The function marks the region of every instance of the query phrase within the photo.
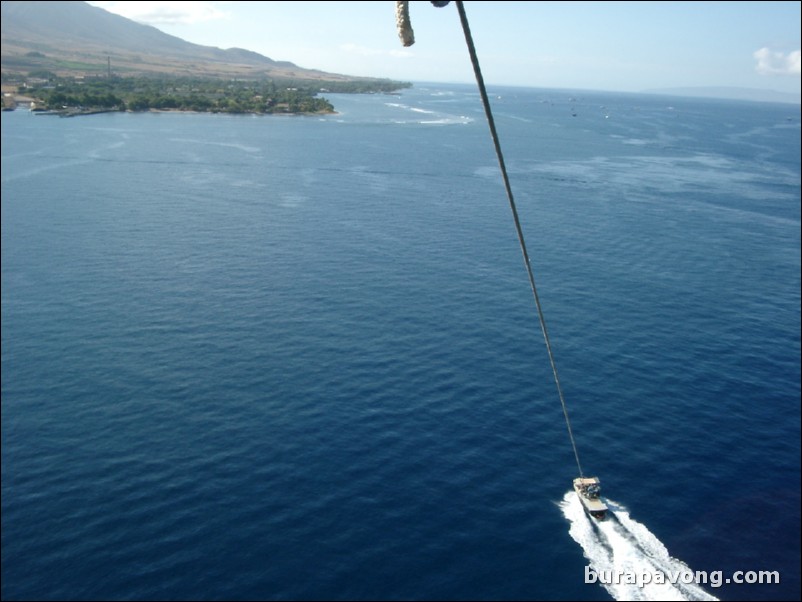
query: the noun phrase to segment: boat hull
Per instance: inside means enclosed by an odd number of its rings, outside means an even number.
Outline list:
[[[578,496],[586,513],[593,518],[597,520],[602,520],[607,516],[608,508],[606,504],[602,501],[599,495],[600,486],[598,477],[579,477],[573,480],[574,489]]]

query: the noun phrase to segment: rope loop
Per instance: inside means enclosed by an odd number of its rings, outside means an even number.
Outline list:
[[[396,12],[396,25],[399,37],[404,47],[408,47],[414,44],[415,40],[409,14],[409,2],[405,0],[397,0],[395,14]]]
[[[398,35],[404,47],[412,46],[415,42],[414,32],[412,28],[409,13],[409,2],[406,0],[397,0],[395,12]],[[447,6],[451,0],[432,0],[431,3],[434,7],[441,8]]]

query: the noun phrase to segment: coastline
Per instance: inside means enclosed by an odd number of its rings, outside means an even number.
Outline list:
[[[323,110],[311,112],[267,112],[245,111],[240,112],[226,111],[205,111],[174,109],[157,109],[135,110],[105,109],[101,108],[95,109],[87,109],[69,108],[58,110],[46,110],[28,109],[35,115],[51,115],[65,118],[110,113],[175,113],[229,115],[283,116],[304,116],[327,115],[335,115],[340,114],[335,110]],[[4,108],[3,110],[8,112],[17,110],[17,108]]]

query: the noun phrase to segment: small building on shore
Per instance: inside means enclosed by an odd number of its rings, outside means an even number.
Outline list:
[[[35,99],[27,96],[10,93],[3,93],[3,110],[14,110],[18,108],[30,110],[35,108]]]

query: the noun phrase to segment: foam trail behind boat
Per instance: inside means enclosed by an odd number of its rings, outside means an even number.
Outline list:
[[[612,501],[606,500],[612,517],[594,524],[585,513],[575,492],[568,491],[559,506],[570,523],[569,534],[582,548],[589,565],[598,577],[598,582],[615,600],[719,600],[695,583],[688,583],[693,572],[684,562],[670,556],[666,548],[645,526],[631,518],[624,508]],[[630,581],[644,575],[642,585],[626,582],[629,575]],[[658,583],[657,573],[665,575],[665,583]],[[610,578],[616,575],[625,575],[619,579]],[[672,576],[676,582],[670,583]]]

